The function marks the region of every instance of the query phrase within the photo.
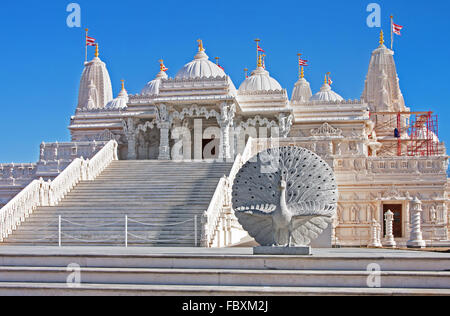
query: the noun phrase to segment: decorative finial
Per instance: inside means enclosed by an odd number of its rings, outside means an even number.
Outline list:
[[[159,59],[160,67],[160,71],[163,71],[164,69],[164,61],[162,58],[160,61]]]
[[[258,68],[262,67],[262,55],[259,55],[258,60],[257,68],[258,66]]]
[[[216,63],[218,66],[219,64],[220,57],[219,59],[219,57],[215,57]]]
[[[125,89],[125,80],[122,79],[121,82],[122,87],[122,91],[126,90]]]
[[[303,79],[304,77],[304,68],[302,65],[301,70],[300,78]]]
[[[95,57],[99,57],[99,45],[97,42],[96,46]]]
[[[325,75],[324,84],[328,84],[328,79],[327,74]]]
[[[248,68],[246,68],[244,70],[246,80],[248,77]]]
[[[201,41],[200,39],[196,41],[199,43],[199,52],[204,52],[205,50],[203,46],[203,44],[202,40]]]
[[[381,47],[382,46],[383,46],[385,41],[384,40],[384,34],[383,30],[381,30],[380,35],[380,43],[379,41]]]

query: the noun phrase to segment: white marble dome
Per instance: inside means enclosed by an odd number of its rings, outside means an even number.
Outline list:
[[[210,61],[208,56],[204,50],[200,50],[195,57],[193,61],[185,65],[177,74],[175,78],[178,79],[206,78],[213,77],[226,77],[225,73],[219,66],[214,63]]]
[[[281,86],[275,79],[271,77],[268,71],[261,67],[259,67],[252,72],[251,76],[244,81],[239,88],[239,92],[267,91],[279,91],[283,90]]]
[[[167,72],[161,71],[160,72],[156,77],[155,79],[147,83],[147,84],[143,89],[141,92],[142,95],[158,95],[160,86],[163,79],[167,79],[168,77],[166,73]]]
[[[321,87],[320,92],[319,92],[312,96],[310,100],[313,101],[319,101],[334,102],[343,101],[344,99],[338,94],[331,89],[330,85],[326,84],[325,84]]]
[[[106,105],[105,109],[122,109],[126,108],[129,100],[129,98],[128,94],[123,85],[122,84],[122,89],[118,96]]]

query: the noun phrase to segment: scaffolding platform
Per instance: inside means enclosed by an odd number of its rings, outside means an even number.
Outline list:
[[[375,130],[381,137],[377,140],[383,144],[383,153],[387,155],[396,156],[435,156],[439,155],[439,136],[438,115],[434,115],[433,112],[371,112],[370,116],[375,125]]]

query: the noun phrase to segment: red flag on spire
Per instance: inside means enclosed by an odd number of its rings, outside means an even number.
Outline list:
[[[392,25],[393,29],[393,33],[397,35],[401,36],[401,31],[403,28],[403,26],[398,25],[394,23]]]
[[[265,52],[259,45],[258,43],[257,45],[257,50],[258,52],[262,52],[265,53]]]
[[[333,83],[333,82],[330,76],[328,76],[328,85],[330,85],[330,87]]]
[[[86,46],[96,46],[96,39],[88,36],[86,34]]]
[[[304,60],[300,58],[299,59],[299,65],[302,66],[310,66],[306,63],[308,63],[308,60]]]

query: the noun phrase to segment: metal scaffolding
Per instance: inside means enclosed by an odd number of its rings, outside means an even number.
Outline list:
[[[439,143],[438,116],[433,114],[433,112],[374,112],[370,114],[375,123],[375,130],[381,132],[384,137],[380,137],[379,141],[383,143],[384,151],[388,152],[392,155],[403,156],[434,156],[439,155]],[[387,131],[388,135],[384,135]]]

